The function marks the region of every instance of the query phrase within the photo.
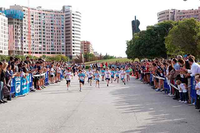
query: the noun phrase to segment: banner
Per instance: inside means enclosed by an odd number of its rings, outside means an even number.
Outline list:
[[[46,86],[50,84],[49,83],[48,80],[49,82],[48,76],[49,78],[48,74],[48,70],[45,74],[45,84]]]
[[[15,95],[16,97],[21,95],[21,77],[16,77],[14,78],[15,82]]]
[[[29,75],[25,77],[27,78],[22,78],[21,81],[21,95],[25,95],[25,94],[29,93],[30,89],[29,87],[29,83],[30,79],[29,76]]]
[[[33,81],[32,74],[29,74],[29,88],[31,88],[33,83]]]
[[[11,81],[11,89],[10,94],[14,94],[15,92],[15,80],[14,77]]]
[[[196,94],[195,85],[196,87],[195,77],[191,77],[191,98],[195,99],[196,101]]]

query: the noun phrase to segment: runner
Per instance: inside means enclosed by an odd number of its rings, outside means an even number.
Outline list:
[[[64,75],[66,80],[67,88],[68,91],[69,89],[69,88],[71,80],[72,74],[69,70],[68,68],[67,68]]]
[[[110,72],[108,68],[106,68],[105,73],[105,77],[107,82],[107,86],[109,86],[110,78],[111,73]]]
[[[91,69],[90,67],[87,73],[88,80],[88,84],[89,82],[91,87],[92,85],[92,81],[93,71],[92,73]]]
[[[96,82],[96,88],[98,86],[99,89],[100,87],[100,83],[99,85],[100,79],[100,75],[98,70],[96,70],[95,74],[94,74]]]
[[[127,82],[130,81],[130,70],[128,66],[125,71],[126,72]]]
[[[111,74],[111,82],[112,84],[115,76],[115,71],[114,67],[112,67]]]
[[[116,71],[116,75],[115,82],[116,80],[118,84],[119,82],[120,71],[118,67]]]
[[[125,79],[126,71],[125,73],[124,68],[121,68],[121,72],[120,76],[122,81],[124,84],[125,86],[126,82]]]
[[[101,72],[102,80],[103,82],[105,78],[105,68],[101,68]]]
[[[80,93],[82,89],[83,84],[84,86],[85,78],[85,74],[81,71],[83,70],[79,70],[79,74],[78,74],[80,86]]]

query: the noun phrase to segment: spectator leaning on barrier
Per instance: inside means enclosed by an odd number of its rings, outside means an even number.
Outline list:
[[[200,73],[200,65],[195,62],[195,57],[194,56],[190,56],[188,60],[191,67],[191,70],[182,69],[185,70],[189,73],[192,75],[190,76],[195,76],[195,75]]]

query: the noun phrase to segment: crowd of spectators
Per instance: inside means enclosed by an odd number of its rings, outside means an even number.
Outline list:
[[[152,85],[152,88],[159,92],[166,92],[166,89],[164,85],[166,81],[168,85],[168,95],[173,97],[174,100],[179,100],[179,102],[191,104],[195,104],[196,108],[200,110],[200,65],[196,61],[195,57],[189,54],[184,56],[179,55],[175,58],[171,59],[162,59],[156,58],[152,60],[145,59],[140,62],[132,62],[120,63],[118,62],[109,64],[107,63],[101,63],[91,64],[90,67],[98,69],[110,67],[108,68],[120,68],[131,67],[131,73],[135,75],[137,79],[140,79],[143,83]],[[70,65],[65,62],[53,62],[55,61],[49,62],[42,60],[44,59],[39,59],[35,60],[31,59],[27,56],[24,62],[19,59],[11,57],[9,61],[7,62],[4,60],[0,62],[0,104],[5,103],[10,100],[14,96],[10,94],[12,78],[17,77],[26,78],[26,76],[30,74],[32,75],[33,83],[32,88],[31,86],[30,91],[35,92],[36,90],[40,90],[45,88],[45,73],[48,72],[49,79],[49,83],[52,84],[57,83],[61,81],[61,75],[65,68],[71,69],[74,74],[80,69],[80,67],[84,69],[86,67],[83,65]],[[196,99],[192,99],[190,92],[191,92],[191,79],[193,76],[195,79],[196,85],[195,90],[196,88]]]
[[[7,101],[10,101],[14,95],[11,95],[10,90],[11,92],[11,86],[12,78],[17,77],[25,78],[27,81],[27,75],[31,74],[32,76],[33,82],[32,88],[31,86],[30,91],[35,92],[36,90],[40,90],[45,88],[45,73],[48,72],[50,83],[53,84],[61,81],[60,75],[62,74],[63,70],[63,69],[67,64],[64,62],[49,62],[42,60],[44,59],[39,59],[35,60],[31,59],[27,56],[25,60],[26,61],[22,61],[18,58],[16,58],[10,57],[10,60],[7,62],[4,60],[0,62],[0,104],[3,103],[7,103]]]
[[[151,60],[146,59],[141,61],[142,62],[136,62],[132,64],[132,66],[133,72],[137,79],[140,79],[143,83],[152,85],[152,88],[159,92],[166,92],[166,88],[164,86],[164,82],[167,82],[168,88],[168,94],[169,96],[173,96],[173,99],[183,103],[191,104],[195,104],[196,109],[200,109],[200,66],[196,61],[195,57],[189,54],[183,56],[179,55],[175,58],[171,59],[158,59],[158,58]],[[191,92],[191,78],[194,77],[195,79],[196,85],[195,90],[196,88],[196,95],[197,93],[196,99],[192,99],[190,92]]]

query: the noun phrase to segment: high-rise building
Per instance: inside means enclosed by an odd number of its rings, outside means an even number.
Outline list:
[[[158,23],[159,22],[170,20],[174,20],[173,21],[175,20],[176,12],[178,10],[172,9],[170,10],[166,10],[162,11],[157,14],[158,19]]]
[[[94,52],[95,57],[100,57],[100,54],[98,52]]]
[[[180,21],[187,18],[194,18],[199,21],[200,21],[200,6],[198,9],[182,10],[177,10],[173,9],[171,10],[166,10],[162,11],[157,14],[158,16],[158,22],[166,21],[167,20]]]
[[[200,7],[197,9],[183,10],[177,10],[176,21],[182,20],[186,18],[194,18],[199,21],[200,21]]]
[[[22,25],[22,47],[24,55],[29,54],[37,56],[46,55],[52,55],[61,54],[65,55],[66,54],[65,49],[65,17],[63,12],[62,11],[48,10],[42,9],[41,7],[35,8],[30,8],[23,6],[17,5],[13,5],[15,6],[10,6],[10,9],[19,10],[23,12],[24,14]]]
[[[81,41],[81,50],[83,54],[85,53],[89,53],[94,54],[94,51],[92,45],[89,41]]]
[[[22,40],[23,28],[22,30],[23,24],[22,26],[23,22],[23,17],[24,15],[22,11],[9,9],[3,11],[8,19],[8,31],[9,35],[8,39],[9,37],[8,46],[8,54],[11,55],[22,55],[23,53],[23,47],[22,43],[23,44]]]
[[[79,57],[81,53],[81,14],[80,12],[75,10],[70,6],[63,6],[63,11],[65,14],[65,34],[66,50],[66,55],[71,58],[76,58],[78,54]]]
[[[4,13],[1,13],[0,11],[0,55],[8,55],[8,20]]]
[[[33,8],[17,5],[13,5],[7,10],[4,8],[0,8],[0,11],[6,14],[7,19],[8,17],[9,31],[9,55],[25,55],[30,54],[35,56],[48,55],[46,56],[56,55],[60,54],[65,55],[71,58],[75,58],[80,55],[81,51],[81,42],[80,44],[81,36],[81,13],[75,10],[70,6],[63,6],[63,9],[59,11],[57,10],[47,10],[40,8],[42,7]]]

